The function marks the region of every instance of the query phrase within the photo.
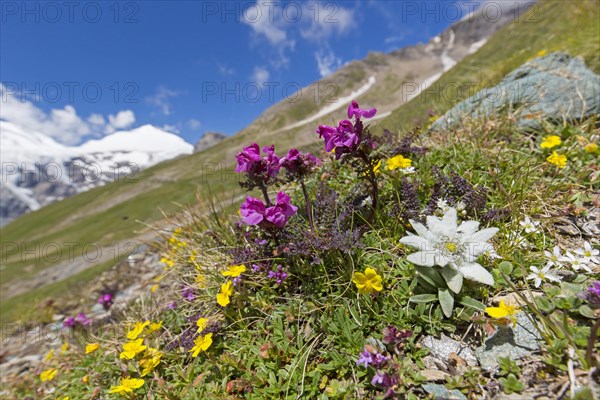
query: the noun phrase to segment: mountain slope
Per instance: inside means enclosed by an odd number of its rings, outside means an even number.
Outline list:
[[[3,164],[0,209],[0,221],[2,225],[27,212],[38,209],[47,204],[113,181],[123,179],[135,179],[135,175],[141,170],[168,159],[184,154],[191,154],[193,146],[177,136],[149,125],[142,126],[130,131],[120,131],[106,136],[99,140],[91,140],[79,146],[65,146],[38,132],[27,132],[13,123],[0,120],[0,130],[2,134],[0,140],[1,156]]]
[[[541,2],[524,13],[513,23],[505,27],[480,48],[475,54],[466,56],[464,60],[442,77],[434,86],[420,94],[404,106],[396,110],[382,122],[385,126],[410,129],[416,120],[427,121],[429,110],[441,115],[453,106],[484,88],[495,85],[508,73],[537,55],[559,51],[582,56],[591,70],[600,74],[600,53],[599,49],[600,25],[600,2],[596,0],[585,0],[574,2],[548,0]]]

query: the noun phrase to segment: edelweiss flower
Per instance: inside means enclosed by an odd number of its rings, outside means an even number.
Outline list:
[[[559,282],[560,278],[553,273],[550,269],[552,265],[549,263],[544,267],[540,270],[537,266],[531,266],[529,271],[533,272],[527,276],[525,280],[534,280],[534,285],[537,289],[541,284],[542,282],[546,280],[554,282]]]
[[[587,241],[584,242],[584,248],[579,248],[573,251],[577,254],[590,261],[595,264],[600,264],[600,260],[596,257],[600,254],[600,251],[592,248],[590,243]]]
[[[539,229],[538,227],[540,224],[540,222],[531,220],[527,215],[524,220],[519,222],[519,223],[523,228],[526,234],[527,233],[539,233]]]
[[[461,290],[463,277],[471,280],[490,285],[494,285],[494,279],[488,271],[475,261],[478,256],[490,250],[491,244],[486,242],[498,232],[498,228],[489,228],[478,231],[479,221],[463,221],[459,227],[457,223],[457,210],[452,207],[447,210],[442,219],[432,216],[427,216],[427,227],[415,221],[409,221],[418,235],[410,234],[399,241],[408,246],[421,250],[407,256],[408,261],[421,266],[432,267],[436,265],[443,267],[442,274],[446,280],[450,289],[456,293]]]

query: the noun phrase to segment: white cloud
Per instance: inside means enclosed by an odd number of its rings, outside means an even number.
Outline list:
[[[263,86],[265,82],[269,80],[270,76],[270,72],[264,67],[255,67],[251,78],[253,82],[257,83],[258,85]]]
[[[4,86],[0,83],[0,95],[1,99],[0,112],[0,119],[14,123],[24,130],[41,133],[51,137],[64,144],[70,145],[79,144],[83,138],[90,136],[98,137],[124,127],[130,126],[135,120],[135,116],[132,110],[124,110],[108,117],[108,124],[102,115],[95,113],[85,119],[78,115],[76,109],[71,105],[67,105],[63,108],[52,109],[47,113],[17,93],[7,92]]]
[[[315,58],[317,62],[317,67],[322,78],[329,75],[339,68],[342,64],[342,60],[336,56],[330,49],[321,49],[315,53]]]
[[[165,131],[179,135],[181,132],[179,126],[166,124],[159,128]]]
[[[298,36],[308,41],[324,45],[331,36],[345,34],[356,26],[355,11],[330,2],[325,4],[315,1],[303,3],[296,2],[292,3],[275,2],[266,0],[258,0],[253,4],[245,8],[242,18],[242,22],[251,28],[255,37],[255,41],[263,39],[270,45],[270,50],[268,55],[270,64],[276,69],[289,64],[288,53],[295,50],[296,40]]]
[[[190,129],[194,130],[200,128],[202,124],[201,123],[201,122],[195,119],[190,119],[187,123]]]
[[[217,62],[218,69],[220,74],[224,76],[230,76],[235,74],[235,69],[224,64],[218,63]]]
[[[135,121],[135,116],[132,110],[124,110],[119,112],[115,115],[109,115],[108,118],[110,125],[116,129],[124,129],[132,125]]]
[[[304,19],[308,25],[300,30],[300,33],[303,38],[316,42],[321,42],[325,41],[330,37],[335,34],[341,35],[346,33],[352,29],[355,25],[356,20],[354,10],[342,7],[337,4],[330,3],[311,2],[305,5],[305,13],[307,13],[307,18]]]
[[[167,88],[161,85],[157,90],[155,94],[146,98],[147,102],[159,108],[163,115],[167,116],[172,113],[172,107],[170,99],[178,96],[182,94],[182,93]]]

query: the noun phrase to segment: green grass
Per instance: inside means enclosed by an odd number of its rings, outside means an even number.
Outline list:
[[[600,52],[598,38],[600,38],[600,2],[596,0],[565,1],[545,0],[536,4],[517,21],[504,27],[498,32],[477,52],[464,58],[452,69],[446,73],[428,89],[395,111],[380,123],[388,127],[401,127],[406,130],[412,129],[415,120],[427,121],[429,109],[441,115],[456,104],[480,90],[497,84],[503,77],[542,51],[548,52],[563,51],[575,56],[582,56],[591,70],[600,73]]]
[[[54,313],[61,310],[66,305],[65,300],[72,304],[74,299],[85,297],[89,297],[89,292],[85,291],[85,286],[89,283],[98,278],[98,276],[115,265],[115,260],[111,260],[98,264],[83,271],[64,280],[52,283],[39,288],[34,289],[28,292],[0,302],[0,322],[17,321],[34,321],[44,323],[51,322]],[[44,300],[53,299],[54,306],[44,306]]]

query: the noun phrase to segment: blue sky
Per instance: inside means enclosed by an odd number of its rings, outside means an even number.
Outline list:
[[[148,123],[171,130],[193,143],[207,130],[233,134],[248,124],[267,108],[282,99],[296,88],[308,85],[347,62],[365,57],[369,51],[389,51],[428,40],[477,5],[477,1],[344,1],[332,2],[264,1],[243,2],[213,1],[72,2],[2,2],[0,32],[0,81],[2,85],[2,118],[38,129],[64,143],[73,144],[121,129],[126,129]],[[263,85],[270,82],[271,91]]]

